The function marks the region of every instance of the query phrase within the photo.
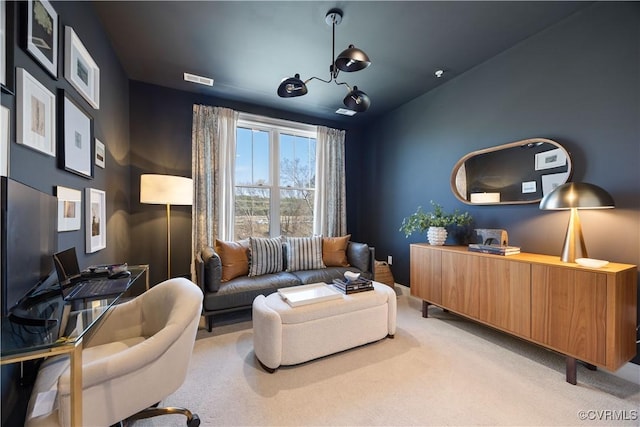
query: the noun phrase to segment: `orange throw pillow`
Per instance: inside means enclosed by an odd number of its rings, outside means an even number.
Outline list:
[[[229,242],[216,239],[215,245],[216,251],[220,257],[222,265],[222,282],[228,281],[239,276],[248,275],[249,269],[249,260],[248,256],[249,246],[249,240],[247,239],[236,242]]]
[[[350,266],[347,259],[346,250],[351,234],[340,237],[323,237],[322,255],[324,264],[328,267],[331,266],[346,267]]]

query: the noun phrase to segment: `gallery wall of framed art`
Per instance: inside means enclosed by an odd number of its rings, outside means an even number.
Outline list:
[[[107,262],[111,259],[127,259],[129,250],[128,233],[123,237],[107,239],[108,234],[117,232],[117,228],[128,230],[127,216],[115,229],[106,226],[114,212],[128,212],[130,188],[128,159],[121,154],[129,151],[128,114],[128,80],[95,13],[92,2],[56,2],[48,0],[27,0],[19,2],[0,0],[0,81],[2,92],[0,147],[0,173],[46,193],[58,197],[58,247],[63,248],[77,246],[80,264]],[[92,244],[87,243],[87,189],[103,193],[100,200],[102,219],[98,242],[94,235]],[[113,90],[103,94],[100,89],[106,84]],[[121,161],[108,161],[117,152]],[[107,247],[106,240],[115,242]]]

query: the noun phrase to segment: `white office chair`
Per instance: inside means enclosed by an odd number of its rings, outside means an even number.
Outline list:
[[[132,300],[112,307],[93,335],[86,338],[82,356],[83,368],[82,374],[83,382],[83,426],[109,426],[126,419],[140,419],[157,415],[181,413],[186,415],[188,427],[196,427],[201,423],[197,415],[183,408],[157,408],[153,406],[178,389],[185,379],[201,314],[203,294],[199,287],[187,279],[177,278],[168,280],[153,287],[148,291]],[[42,364],[37,377],[27,411],[25,427],[70,426],[70,386],[69,357],[57,356],[48,359]],[[37,393],[58,389],[52,412],[36,417],[32,416]]]

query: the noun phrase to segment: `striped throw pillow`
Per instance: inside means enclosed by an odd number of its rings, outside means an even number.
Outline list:
[[[250,262],[249,275],[250,277],[282,271],[283,267],[282,242],[281,237],[273,238],[268,238],[250,237]]]
[[[325,268],[322,257],[322,236],[315,236],[313,237],[286,237],[287,253],[287,271],[292,271],[307,270]]]

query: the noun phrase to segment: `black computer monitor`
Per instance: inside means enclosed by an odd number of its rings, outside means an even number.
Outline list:
[[[14,307],[30,292],[54,272],[52,256],[57,250],[57,198],[42,192],[7,177],[2,177],[0,183],[2,199],[1,218],[2,243],[0,249],[1,308],[3,316],[7,316]]]

